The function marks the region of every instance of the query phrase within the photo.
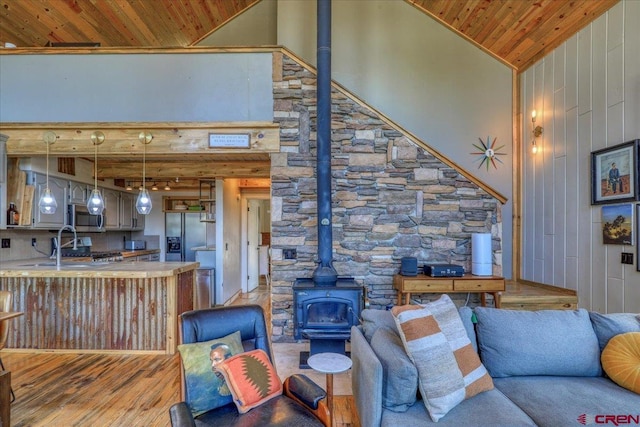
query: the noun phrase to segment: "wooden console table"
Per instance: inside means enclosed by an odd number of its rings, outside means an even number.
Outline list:
[[[433,277],[422,274],[415,276],[405,276],[398,274],[394,276],[393,286],[397,293],[397,298],[398,304],[402,304],[404,295],[404,304],[410,304],[411,293],[436,293],[440,294],[449,293],[461,293],[476,292],[481,294],[481,303],[484,307],[486,303],[486,293],[492,294],[497,308],[500,308],[500,301],[499,294],[505,290],[505,280],[503,277],[491,276],[476,276],[469,274],[459,277]]]

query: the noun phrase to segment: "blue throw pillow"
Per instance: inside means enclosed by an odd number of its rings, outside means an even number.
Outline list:
[[[185,400],[194,417],[213,409],[232,403],[233,398],[223,376],[213,370],[214,366],[232,356],[243,352],[240,332],[237,331],[222,338],[209,341],[179,345],[178,350],[180,354],[184,371],[185,385]]]
[[[602,314],[595,312],[590,312],[589,315],[599,342],[600,350],[603,350],[611,338],[612,338],[616,335],[629,332],[640,332],[640,320],[638,319],[638,315],[631,313],[620,313]]]
[[[592,327],[588,312],[583,309],[574,311],[566,310],[523,311],[476,307],[474,311],[478,321],[476,331],[481,359],[492,377],[502,377],[536,375],[565,376],[581,376],[590,377],[602,375],[598,340]]]

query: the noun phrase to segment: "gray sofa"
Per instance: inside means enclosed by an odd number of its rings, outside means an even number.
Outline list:
[[[610,338],[619,333],[640,331],[640,319],[637,315],[623,313],[606,315],[580,310],[513,311],[479,307],[472,309],[465,307],[458,309],[468,336],[494,382],[494,389],[479,394],[462,402],[436,423],[432,421],[419,395],[417,371],[405,351],[390,311],[363,309],[361,325],[352,328],[351,345],[353,394],[362,426],[477,426],[576,426],[607,421],[606,415],[640,417],[640,395],[619,386],[605,376],[600,363],[600,353]]]

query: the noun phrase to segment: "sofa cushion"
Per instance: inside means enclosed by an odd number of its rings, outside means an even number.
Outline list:
[[[397,333],[397,327],[393,316],[389,310],[365,309],[361,311],[363,333],[368,342],[371,342],[373,335],[378,328],[386,327]]]
[[[640,332],[640,322],[639,315],[628,313],[617,313],[603,314],[595,312],[590,312],[589,315],[599,342],[601,352],[613,336],[628,332]]]
[[[640,332],[629,332],[623,334],[617,335],[610,340],[602,353],[601,358],[603,369],[612,380],[620,386],[639,394],[640,394]]]
[[[397,413],[386,410],[382,412],[381,427],[415,427],[420,426],[453,427],[481,426],[486,427],[513,427],[536,426],[532,419],[510,400],[500,390],[494,389],[477,395],[472,399],[468,399],[462,402],[454,408],[444,417],[437,422],[432,421],[427,414],[425,406],[419,402],[410,407],[406,412]]]
[[[564,310],[523,311],[476,307],[474,310],[478,321],[476,331],[481,359],[493,378],[526,375],[591,376],[598,376],[602,374],[598,341],[586,310],[582,309],[574,311]]]
[[[436,422],[462,401],[479,393],[494,388],[491,379],[470,342],[457,310],[450,298],[445,294],[435,301],[421,306],[411,305],[397,306],[392,309],[405,349],[418,370],[419,386],[424,403],[432,419]]]
[[[371,347],[381,363],[383,368],[382,395],[382,406],[393,411],[400,412],[405,411],[416,402],[418,383],[418,374],[415,366],[408,356],[405,350],[402,342],[397,332],[387,327],[382,327],[377,329],[374,333],[370,343]]]
[[[212,409],[223,406],[232,402],[231,393],[222,376],[213,371],[212,351],[214,347],[224,358],[243,352],[240,332],[238,331],[219,339],[195,343],[178,345],[178,350],[180,354],[184,371],[185,383],[185,399],[194,417]]]
[[[522,377],[494,378],[495,387],[501,391],[533,419],[540,427],[577,426],[584,424],[594,424],[594,417],[606,415],[632,415],[637,416],[640,405],[640,395],[636,394],[617,385],[607,378],[601,377],[526,376]],[[607,426],[614,424],[606,421]]]
[[[267,354],[261,348],[238,354],[227,359],[216,367],[216,370],[222,373],[233,396],[233,400],[240,413],[245,413],[267,401],[282,394],[283,386]]]

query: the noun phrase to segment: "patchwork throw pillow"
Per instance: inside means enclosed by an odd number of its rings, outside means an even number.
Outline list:
[[[178,346],[184,370],[185,386],[185,400],[194,417],[208,411],[228,404],[232,402],[232,395],[222,376],[214,371],[214,366],[227,358],[244,351],[241,340],[240,332],[238,331],[225,337],[209,341],[189,344],[182,344]]]
[[[417,368],[419,380],[419,388],[425,405],[433,421],[436,422],[462,401],[484,391],[493,389],[493,382],[472,346],[457,310],[450,298],[445,294],[439,299],[423,306],[417,305],[395,306],[392,311],[407,353]]]
[[[612,381],[621,386],[636,393],[640,394],[640,332],[628,332],[616,336],[610,339],[602,353],[601,359],[603,368]]]
[[[234,402],[240,413],[245,413],[267,401],[282,394],[283,386],[277,374],[266,353],[260,349],[239,354],[228,359],[216,367],[217,371],[221,372],[230,388]]]

